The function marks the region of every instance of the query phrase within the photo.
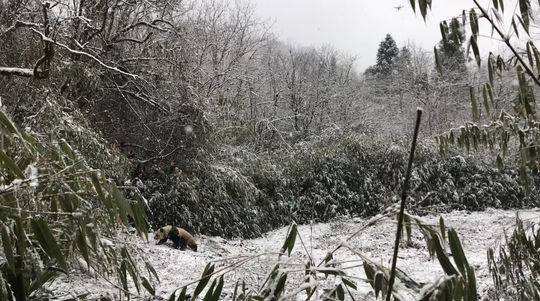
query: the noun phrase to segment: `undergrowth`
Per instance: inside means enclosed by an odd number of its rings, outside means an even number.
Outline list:
[[[153,284],[157,279],[157,274],[146,261],[136,262],[131,255],[133,248],[119,240],[115,243],[111,243],[130,223],[142,237],[148,233],[149,227],[146,217],[146,202],[137,192],[132,200],[127,199],[119,187],[98,169],[93,168],[85,158],[64,139],[41,135],[26,129],[20,129],[4,112],[0,111],[0,296],[0,300],[17,300],[46,299],[50,297],[41,289],[47,284],[62,276],[68,277],[73,268],[82,266],[83,271],[94,274],[116,285],[120,295],[133,295],[128,286],[128,278],[140,293],[143,288],[153,295]]]
[[[531,221],[525,221],[517,215],[516,218],[516,224],[511,233],[505,233],[505,239],[501,245],[496,248],[490,248],[488,251],[488,263],[494,284],[491,293],[491,298],[499,300],[540,300],[540,229],[538,219]]]
[[[407,150],[401,145],[377,141],[365,136],[350,136],[339,139],[300,144],[293,149],[276,153],[255,155],[243,149],[225,149],[222,157],[210,162],[195,164],[191,171],[156,172],[143,180],[142,191],[150,201],[153,226],[172,224],[184,227],[194,232],[227,237],[256,237],[267,231],[288,224],[291,220],[298,223],[323,222],[338,216],[373,216],[395,201],[404,173]],[[498,208],[522,208],[538,204],[538,194],[534,193],[536,185],[528,195],[519,181],[518,172],[508,167],[502,170],[477,160],[460,156],[439,157],[429,146],[422,146],[417,152],[410,192],[412,212],[419,213],[454,210],[482,210],[489,207]]]

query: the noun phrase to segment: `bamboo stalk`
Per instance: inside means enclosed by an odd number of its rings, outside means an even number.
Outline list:
[[[404,182],[401,196],[401,200],[399,213],[398,218],[398,224],[395,242],[389,281],[388,285],[388,289],[386,297],[386,301],[390,301],[392,293],[393,286],[395,279],[395,274],[399,248],[399,243],[401,239],[401,236],[403,229],[404,210],[406,205],[407,192],[408,192],[412,166],[415,151],[417,143],[418,134],[421,121],[422,113],[422,109],[418,108],[417,110],[415,126],[413,136],[409,158]]]

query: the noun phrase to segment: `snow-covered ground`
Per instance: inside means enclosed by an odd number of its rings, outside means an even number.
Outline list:
[[[277,254],[285,239],[288,228],[284,227],[268,233],[261,238],[246,240],[241,239],[227,240],[217,237],[198,236],[199,252],[177,250],[165,245],[156,245],[153,241],[147,242],[140,240],[134,241],[140,248],[140,255],[145,257],[155,268],[160,278],[160,282],[156,286],[158,298],[167,298],[174,289],[190,283],[199,278],[207,262],[214,262],[217,270],[243,260],[247,262],[226,275],[224,292],[231,291],[237,279],[242,279],[258,288],[265,280],[268,272],[277,261]],[[442,215],[448,227],[454,227],[460,235],[469,263],[475,268],[480,292],[484,291],[492,282],[486,263],[486,252],[489,247],[493,247],[502,241],[504,229],[511,229],[515,221],[516,211],[491,210],[481,212],[469,212],[457,211]],[[288,289],[302,282],[302,267],[308,260],[310,255],[317,264],[323,259],[329,250],[333,249],[353,233],[365,225],[366,219],[346,219],[325,223],[298,226],[299,232],[302,239],[297,241],[287,265],[289,269],[299,271],[290,273]],[[348,243],[354,249],[366,255],[375,262],[389,266],[391,257],[396,225],[395,220],[385,219],[366,229]],[[400,249],[398,267],[419,283],[432,281],[444,274],[436,259],[431,260],[419,231],[413,230],[412,243]],[[81,295],[87,292],[92,296],[108,295],[113,299],[118,299],[119,290],[109,283],[80,273],[74,272],[69,283],[65,278],[56,280],[49,288],[55,293],[64,297]],[[368,298],[371,294],[369,285],[362,281],[365,277],[361,263],[349,250],[341,249],[335,253],[335,260],[341,262],[341,268],[346,268],[347,273],[358,278],[357,283],[361,295]],[[540,209],[520,211],[520,216],[526,221],[540,221]],[[428,223],[436,224],[439,216],[426,216],[421,218]],[[143,299],[152,299],[147,294]]]

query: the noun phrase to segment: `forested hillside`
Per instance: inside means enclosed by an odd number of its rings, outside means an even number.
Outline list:
[[[540,203],[539,151],[540,131],[534,95],[540,85],[536,77],[540,67],[540,56],[533,39],[524,43],[500,37],[514,54],[509,57],[479,53],[479,19],[500,33],[494,18],[506,19],[502,0],[494,0],[488,13],[480,4],[456,18],[441,22],[441,40],[429,51],[412,42],[399,46],[390,33],[382,37],[373,65],[365,70],[358,68],[355,57],[331,46],[306,46],[284,41],[273,32],[272,23],[257,16],[254,1],[199,0],[100,0],[54,1],[0,0],[0,242],[0,300],[23,300],[56,296],[45,284],[60,279],[69,279],[70,271],[105,280],[119,291],[115,298],[155,298],[160,272],[154,269],[133,239],[153,239],[147,234],[165,225],[180,226],[198,237],[219,236],[228,239],[256,238],[271,230],[291,225],[279,257],[290,254],[296,239],[296,225],[360,217],[369,222],[374,217],[394,217],[405,177],[416,107],[422,107],[424,113],[407,196],[407,236],[415,224],[425,237],[429,254],[438,258],[448,277],[434,284],[426,298],[435,295],[445,281],[461,288],[472,301],[474,268],[456,258],[461,246],[457,234],[444,226],[442,218],[435,227],[424,223],[421,217],[455,210],[520,209],[535,207]],[[259,290],[243,288],[242,298],[279,298],[288,273],[277,264]],[[208,264],[198,290],[191,287],[186,293],[206,299],[232,298],[230,292],[222,296],[223,276]],[[534,4],[527,0],[520,0],[510,22],[516,35],[526,35],[534,24]],[[366,278],[377,294],[387,295],[389,269],[363,257]],[[324,275],[338,278],[340,284],[318,298],[343,299],[343,288],[353,288],[345,273],[332,265],[330,258],[324,258]],[[309,299],[320,287],[309,281],[318,277],[313,259],[307,264],[305,296]],[[538,296],[539,288],[521,278],[512,284],[527,291],[524,296]],[[409,1],[421,20],[427,13],[432,1]],[[509,276],[501,277],[495,267],[495,285],[500,293]],[[518,249],[529,258],[539,258],[533,247]],[[527,239],[522,227],[509,240]],[[532,277],[539,271],[536,265],[525,272]],[[451,248],[453,264],[446,256],[443,248]],[[172,299],[185,300],[178,289]],[[212,287],[202,290],[214,275]],[[494,267],[500,263],[490,251]],[[418,282],[412,291],[421,291]]]

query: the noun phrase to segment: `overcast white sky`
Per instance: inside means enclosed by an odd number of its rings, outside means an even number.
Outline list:
[[[374,64],[378,45],[387,33],[391,33],[400,47],[411,41],[429,50],[440,40],[439,22],[461,14],[464,8],[469,9],[474,6],[472,0],[433,0],[433,8],[428,17],[426,24],[418,12],[414,15],[408,0],[252,0],[255,4],[257,13],[260,17],[273,23],[273,30],[283,41],[296,43],[306,46],[317,46],[325,44],[329,44],[344,52],[358,57],[357,68],[362,70],[369,66]],[[480,39],[480,47],[485,46],[496,47],[493,42],[485,41],[484,46]],[[403,5],[399,11],[394,7]],[[509,6],[513,1],[507,1]],[[491,32],[484,32],[487,36]]]

